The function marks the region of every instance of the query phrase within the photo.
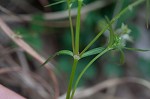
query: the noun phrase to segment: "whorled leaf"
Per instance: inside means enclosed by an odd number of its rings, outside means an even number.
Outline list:
[[[120,64],[124,64],[125,60],[125,56],[123,51],[121,50],[123,49],[119,49],[120,51]]]
[[[95,48],[84,53],[83,54],[83,55],[79,57],[83,58],[97,54],[101,53],[105,48],[103,47],[97,47],[99,48]]]
[[[62,50],[60,51],[59,51],[53,55],[49,57],[48,58],[41,66],[44,66],[47,62],[48,64],[48,60],[49,61],[58,55],[66,55],[74,57],[73,56],[73,52],[68,50]]]
[[[150,49],[144,49],[132,48],[124,47],[124,49],[129,50],[135,51],[139,51],[143,52],[150,51]]]
[[[124,49],[129,50],[135,51],[139,51],[143,52],[150,51],[150,50],[141,49],[133,48],[124,47]],[[123,51],[121,50],[123,49],[119,49],[120,51],[120,55],[121,53],[120,58],[120,63],[123,64],[125,59],[125,56]]]

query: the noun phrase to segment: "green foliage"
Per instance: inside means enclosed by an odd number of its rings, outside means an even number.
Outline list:
[[[72,65],[71,61],[73,60],[67,57],[62,56],[57,60],[58,64],[57,66],[61,71],[66,73],[66,75],[69,75],[71,71],[71,63]]]
[[[28,31],[26,28],[20,27],[16,29],[16,32],[20,34],[18,35],[21,35],[24,40],[34,48],[38,50],[40,50],[42,46],[42,42],[39,34],[37,33],[31,33],[31,31]]]
[[[113,52],[109,52],[109,56],[106,57],[106,58],[110,57],[109,58],[102,68],[102,72],[105,76],[109,78],[114,77],[122,77],[124,73],[124,68],[122,63],[118,61],[122,59],[119,57],[119,54],[121,54],[120,51],[111,51]],[[123,61],[124,63],[124,58]]]
[[[149,79],[150,75],[150,61],[146,59],[140,58],[138,60],[137,66],[136,64],[138,70],[142,75],[143,77]]]
[[[31,22],[31,23],[28,28],[20,27],[16,28],[15,30],[18,34],[22,36],[22,38],[34,48],[38,50],[41,50],[42,46],[42,42],[41,39],[40,34],[43,33],[44,29],[43,23],[44,19],[43,19],[42,15],[38,14],[36,15],[35,15],[31,18],[33,18]]]
[[[87,16],[85,20],[86,26],[87,27],[88,26],[90,28],[95,28],[93,26],[98,23],[98,22],[101,18],[100,14],[97,13],[99,12],[90,12]]]
[[[67,29],[63,35],[62,34],[61,41],[62,42],[61,46],[62,44],[61,48],[71,50],[72,49],[71,46],[72,42],[71,44],[71,36],[70,38],[71,34],[70,36],[71,32]],[[67,38],[67,39],[66,40],[66,38]]]
[[[109,78],[110,77],[119,77],[123,75],[123,68],[118,64],[111,63],[107,63],[103,68],[103,72],[105,75],[105,76]]]
[[[44,25],[43,22],[44,24],[44,19],[42,15],[41,14],[37,14],[32,16],[32,20],[30,26],[30,31],[34,33],[38,33],[39,34],[43,32],[45,28],[44,29]]]

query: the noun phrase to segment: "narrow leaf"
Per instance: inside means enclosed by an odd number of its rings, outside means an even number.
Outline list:
[[[142,49],[134,48],[130,48],[124,47],[124,49],[129,50],[135,51],[139,51],[143,52],[150,51],[150,49]]]
[[[57,51],[57,55],[66,55],[73,56],[73,55],[72,51],[66,50],[62,50],[58,52]]]
[[[81,57],[82,58],[90,56],[101,53],[105,48],[103,47],[97,47],[99,48],[95,48],[84,53],[83,54]]]
[[[48,58],[41,66],[44,66],[47,62],[48,64],[48,60],[49,61],[58,55],[64,55],[73,56],[73,53],[71,51],[67,50],[62,50],[49,57]]]
[[[124,64],[125,60],[125,57],[124,53],[120,48],[120,64]]]
[[[76,1],[77,0],[66,1],[68,0],[63,0],[56,2],[45,6],[43,7],[48,7],[60,4],[65,2],[69,2],[72,3]]]
[[[66,2],[66,0],[62,0],[57,2],[44,6],[44,7],[48,7],[53,6],[59,4]]]

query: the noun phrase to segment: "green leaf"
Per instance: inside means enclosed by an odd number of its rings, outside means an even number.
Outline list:
[[[124,49],[129,50],[135,51],[139,51],[143,52],[150,51],[150,49],[146,50],[148,49],[143,49],[131,48],[124,47]]]
[[[67,50],[62,50],[49,57],[48,58],[41,66],[44,66],[47,62],[48,64],[48,60],[49,61],[58,55],[65,55],[72,56],[73,58],[73,53],[71,51]]]
[[[59,4],[66,2],[66,0],[62,0],[57,2],[44,6],[45,7],[49,7]]]
[[[99,48],[95,48],[84,53],[83,54],[81,57],[82,58],[94,55],[102,52],[105,48],[103,47],[97,47]]]
[[[123,64],[125,60],[125,56],[123,51],[120,49],[120,63]]]
[[[56,53],[58,55],[66,55],[73,56],[73,52],[68,50],[62,50]]]

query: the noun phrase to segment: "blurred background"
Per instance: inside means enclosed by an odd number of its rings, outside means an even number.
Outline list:
[[[27,98],[28,99],[65,99],[64,96],[66,92],[72,65],[73,58],[66,56],[59,56],[52,60],[46,68],[40,66],[45,60],[41,57],[47,58],[52,55],[56,52],[64,49],[71,50],[71,36],[68,18],[67,9],[67,4],[63,3],[56,5],[48,7],[43,7],[49,4],[56,2],[60,0],[0,0],[0,70],[0,84],[1,84]],[[119,62],[120,54],[118,51],[111,51],[104,55],[92,65],[84,75],[80,82],[75,99],[150,99],[150,82],[149,84],[150,76],[150,52],[140,52],[130,51],[124,50],[125,54],[125,62],[122,66]],[[84,0],[84,4],[81,13],[81,29],[80,46],[80,50],[83,50],[86,45],[104,28],[105,24],[105,16],[107,16],[111,19],[119,12],[128,5],[137,0]],[[127,24],[131,31],[132,42],[128,42],[126,46],[131,47],[145,49],[150,49],[150,29],[146,27],[146,11],[145,2],[137,7],[126,13],[117,21],[113,25],[116,30],[121,27],[122,23]],[[75,80],[85,66],[94,56],[92,56],[81,60],[77,68]],[[91,49],[97,47],[105,45],[107,41],[107,35],[102,35],[98,41],[92,45]],[[72,11],[73,25],[75,28],[77,2],[75,1],[73,4]]]

